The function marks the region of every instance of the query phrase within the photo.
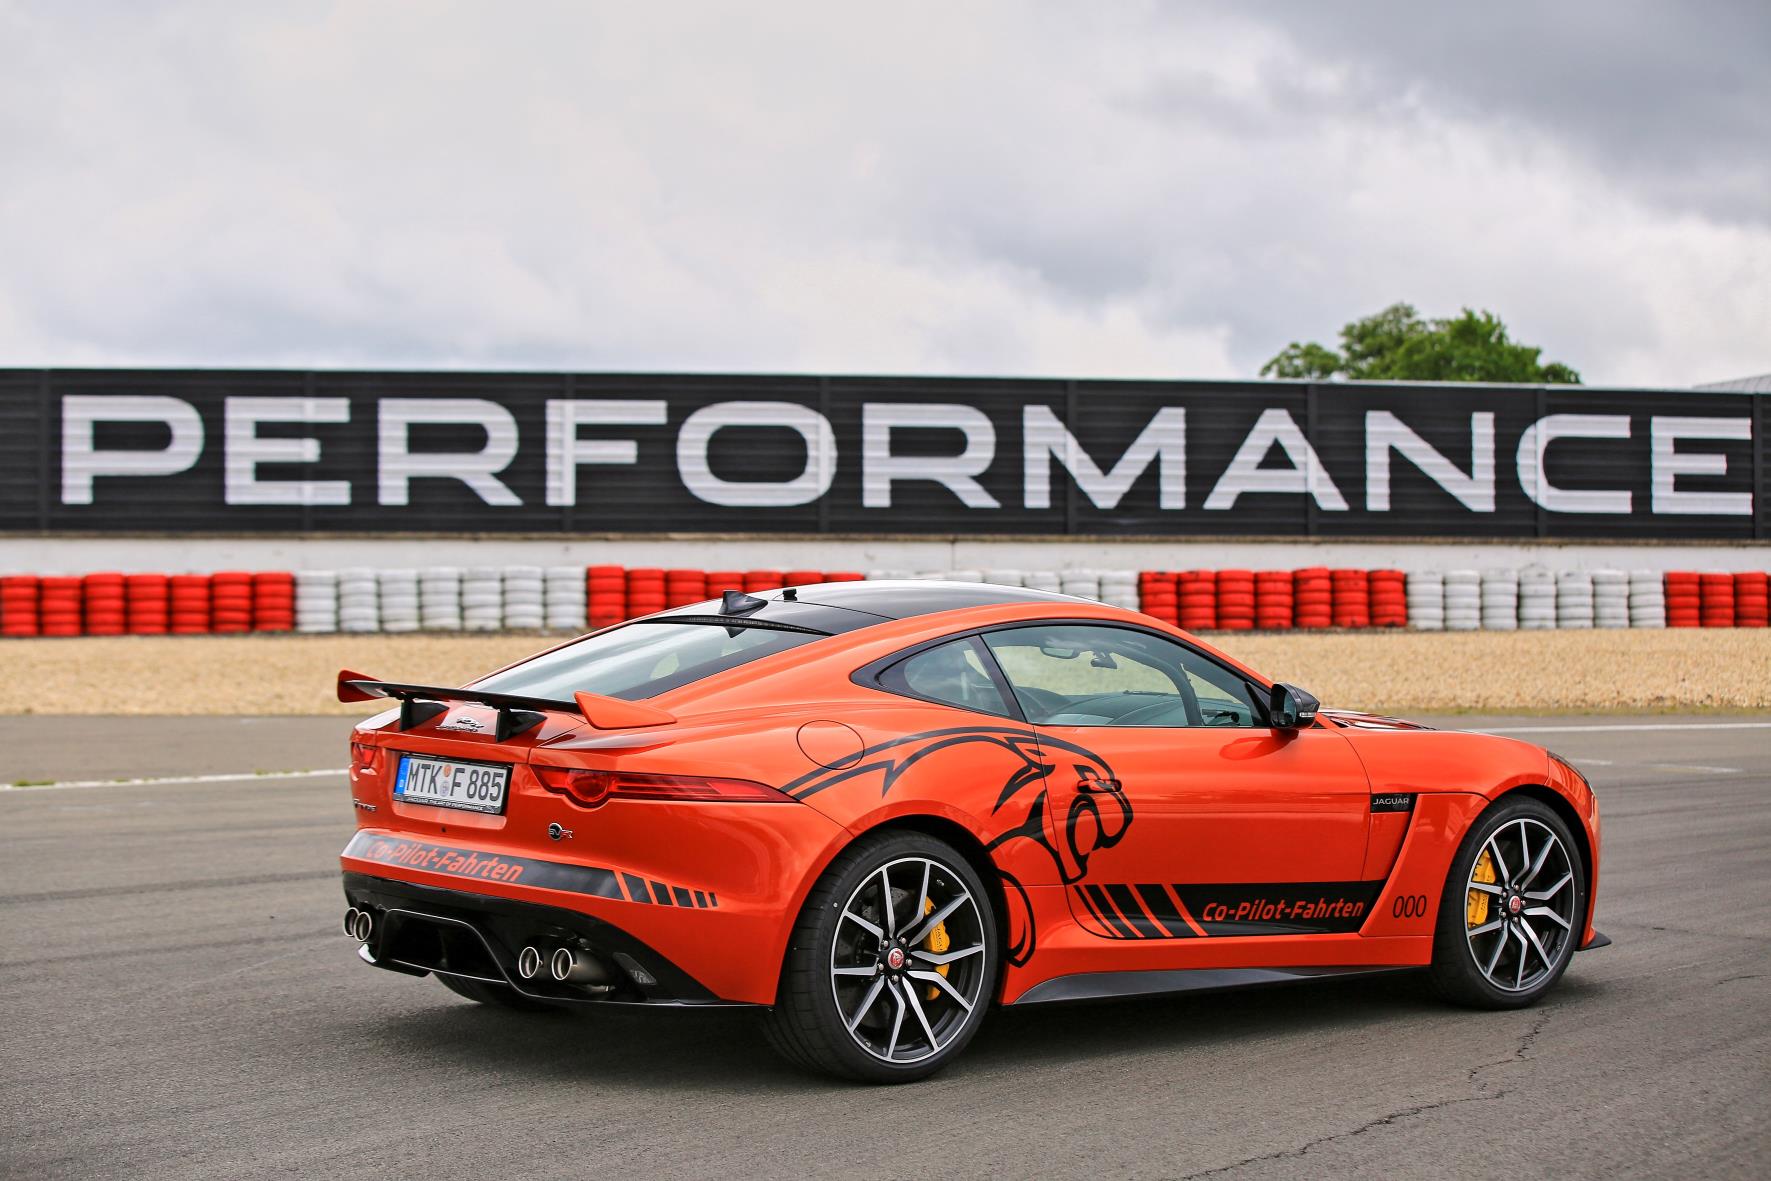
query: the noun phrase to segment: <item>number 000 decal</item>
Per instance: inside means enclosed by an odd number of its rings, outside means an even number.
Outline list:
[[[1425,917],[1428,907],[1428,897],[1422,893],[1417,895],[1399,895],[1394,898],[1392,905],[1392,916],[1399,918]]]

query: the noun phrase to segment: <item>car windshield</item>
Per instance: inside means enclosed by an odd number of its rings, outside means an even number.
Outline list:
[[[744,664],[824,638],[816,633],[722,623],[636,622],[562,647],[473,683],[476,689],[569,702],[576,691],[629,700],[645,699]]]

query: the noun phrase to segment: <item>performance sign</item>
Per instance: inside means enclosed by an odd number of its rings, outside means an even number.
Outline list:
[[[21,532],[749,534],[1750,539],[1768,536],[1766,436],[1771,395],[1551,387],[1255,382],[1229,383],[814,377],[294,372],[0,370],[0,531]]]

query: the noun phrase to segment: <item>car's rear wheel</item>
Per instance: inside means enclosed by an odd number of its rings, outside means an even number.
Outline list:
[[[1586,915],[1585,871],[1575,839],[1564,820],[1542,802],[1525,796],[1505,797],[1477,819],[1449,870],[1436,929],[1431,977],[1441,994],[1456,1002],[1483,1008],[1520,1008],[1534,1003],[1559,980],[1576,950]]]
[[[932,1074],[963,1050],[981,1023],[994,990],[1000,957],[996,917],[982,882],[965,857],[947,843],[921,833],[900,831],[866,837],[839,856],[811,891],[791,937],[776,1004],[764,1022],[772,1046],[797,1065],[841,1077],[880,1083],[909,1082]]]
[[[453,993],[478,1003],[524,1012],[558,1012],[563,1007],[525,996],[509,986],[491,983],[469,978],[437,973],[435,978]]]

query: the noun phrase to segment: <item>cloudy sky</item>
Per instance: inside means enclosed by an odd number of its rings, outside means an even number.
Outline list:
[[[119,3],[0,0],[0,365],[120,364],[735,370],[1057,375],[1248,376],[1291,338],[1332,339],[1341,322],[1403,299],[1436,316],[1483,306],[1593,382],[1680,385],[1771,371],[1771,4],[1600,0],[1555,4],[813,3]]]

